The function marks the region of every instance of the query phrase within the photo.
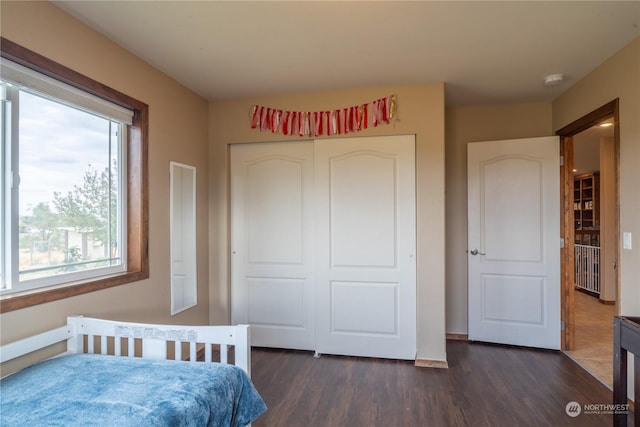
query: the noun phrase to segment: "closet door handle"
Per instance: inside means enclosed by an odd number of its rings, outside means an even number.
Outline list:
[[[479,252],[479,250],[475,248],[470,251],[470,254],[475,256],[478,255],[486,255],[486,253]]]

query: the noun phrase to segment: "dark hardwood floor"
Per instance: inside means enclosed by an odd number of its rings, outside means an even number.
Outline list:
[[[252,380],[269,408],[252,426],[257,427],[271,426],[304,427],[327,426],[335,427],[456,426],[612,426],[612,415],[581,412],[577,417],[569,417],[564,408],[573,400],[583,408],[585,404],[608,404],[612,402],[612,392],[562,353],[459,341],[447,341],[449,369],[415,368],[413,362],[324,355],[315,359],[312,352],[254,348],[252,354]]]

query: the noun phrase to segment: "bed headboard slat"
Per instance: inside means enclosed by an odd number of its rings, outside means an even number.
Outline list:
[[[221,345],[220,348],[220,362],[224,364],[227,364],[228,362],[228,346],[226,345]]]
[[[105,336],[101,336],[100,342],[101,342],[100,350],[101,354],[106,355],[107,353],[107,337]]]
[[[122,354],[121,347],[121,339],[118,337],[117,336],[114,340],[114,355],[119,356],[123,355]]]
[[[211,343],[206,343],[204,348],[205,358],[205,362],[211,362],[212,360],[212,347]]]
[[[197,361],[197,352],[196,343],[194,342],[190,342],[190,352],[189,359],[192,363],[193,362]]]
[[[87,337],[87,352],[91,354],[95,353],[94,348],[94,335],[92,334],[88,334]]]
[[[174,347],[175,359],[178,360],[182,360],[182,344],[183,343],[175,341],[177,342],[174,342]]]
[[[128,353],[127,352],[128,357],[134,357],[135,353],[135,341],[133,338],[127,337],[126,339],[127,343],[127,347]]]

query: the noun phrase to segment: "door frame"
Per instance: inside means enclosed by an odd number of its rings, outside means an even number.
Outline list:
[[[615,233],[615,241],[619,242],[620,230],[620,203],[619,166],[620,158],[619,99],[617,98],[556,131],[556,135],[560,136],[560,154],[564,160],[560,175],[561,185],[561,235],[564,239],[564,247],[561,251],[561,323],[564,327],[561,331],[561,350],[574,350],[575,344],[574,275],[574,250],[575,239],[573,215],[573,163],[574,145],[573,136],[591,127],[608,118],[614,118],[614,167],[615,193],[615,216],[616,220]],[[615,308],[616,315],[620,315],[620,268],[617,264],[615,278],[616,297]],[[620,261],[620,245],[616,245],[615,253],[616,263]]]

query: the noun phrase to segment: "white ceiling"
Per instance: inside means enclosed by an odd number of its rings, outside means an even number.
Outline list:
[[[640,34],[640,2],[595,1],[499,1],[495,2],[475,1],[291,1],[283,2],[261,1],[53,1],[61,8],[207,99],[214,100],[375,86],[439,82],[446,82],[446,105],[551,101]],[[544,76],[554,73],[566,73],[566,81],[556,87],[544,87]]]

